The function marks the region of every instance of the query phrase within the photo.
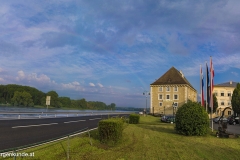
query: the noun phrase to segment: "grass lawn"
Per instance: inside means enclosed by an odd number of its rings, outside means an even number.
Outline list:
[[[240,159],[240,138],[233,139],[217,138],[214,133],[204,136],[184,136],[176,134],[174,130],[174,124],[161,123],[158,117],[148,116],[146,117],[140,116],[140,124],[125,124],[125,128],[123,132],[123,140],[116,145],[106,144],[101,144],[97,139],[97,131],[91,131],[91,138],[86,134],[79,135],[75,137],[70,138],[69,144],[70,148],[70,160],[146,160],[156,160],[160,159],[171,160],[178,159],[187,160],[201,160],[206,159],[231,160]],[[17,157],[17,159],[27,159],[50,160],[67,160],[67,151],[68,141],[64,140],[23,151],[19,151],[20,153],[24,152],[29,153],[34,152],[34,157],[27,157],[23,158]],[[7,159],[13,159],[12,157]]]

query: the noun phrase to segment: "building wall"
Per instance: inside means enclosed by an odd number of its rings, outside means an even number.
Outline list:
[[[197,95],[196,91],[191,88],[187,85],[151,85],[150,88],[151,94],[150,92],[151,100],[150,105],[151,113],[166,114],[173,114],[173,103],[177,103],[177,107],[181,107],[184,103],[186,103],[188,99],[192,100],[193,101],[197,101]],[[168,91],[167,92],[166,87],[170,87],[170,91]],[[160,87],[162,87],[162,91],[159,90]],[[177,87],[177,91],[174,90],[175,87]],[[167,99],[168,97],[166,96],[170,96],[169,99]],[[178,97],[174,97],[175,94]],[[161,96],[162,94],[162,100],[161,98],[160,94]],[[161,102],[161,106],[160,104]]]
[[[231,103],[232,95],[235,88],[233,87],[224,87],[214,86],[213,92],[216,96],[218,103],[218,108],[216,110],[215,116],[219,116],[222,115],[222,111],[227,107],[231,107],[232,109]],[[224,116],[226,117],[233,114],[233,110],[228,109],[224,112]]]

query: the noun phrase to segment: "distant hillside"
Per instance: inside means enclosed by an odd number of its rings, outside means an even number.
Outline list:
[[[40,91],[37,89],[32,87],[19,85],[13,84],[9,84],[7,85],[0,85],[0,103],[7,104],[11,103],[14,96],[14,94],[16,91],[20,92],[24,92],[24,91],[28,93],[32,96],[33,103],[36,105],[42,105],[41,101],[44,99],[45,102],[45,100],[46,94],[44,92]]]
[[[115,110],[116,106],[115,102],[108,105],[107,106],[104,102],[96,101],[86,101],[84,98],[76,100],[72,100],[68,97],[59,97],[56,91],[50,91],[47,93],[45,93],[33,87],[19,85],[13,84],[10,84],[6,85],[0,85],[0,104],[9,104],[13,106],[17,106],[34,107],[34,105],[46,106],[46,96],[51,96],[50,106],[56,108],[72,108],[76,109],[93,110]]]

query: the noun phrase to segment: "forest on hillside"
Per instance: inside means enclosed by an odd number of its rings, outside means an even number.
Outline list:
[[[10,84],[6,85],[0,85],[0,104],[7,104],[13,106],[17,106],[22,107],[20,106],[29,107],[34,107],[35,105],[46,106],[46,96],[51,96],[50,105],[51,107],[58,108],[70,108],[79,109],[100,110],[115,110],[116,106],[115,102],[108,105],[107,106],[104,102],[96,101],[87,101],[83,98],[78,100],[73,100],[68,97],[59,97],[59,96],[56,91],[50,91],[46,93],[43,92],[33,87],[28,86],[24,86],[13,84]]]

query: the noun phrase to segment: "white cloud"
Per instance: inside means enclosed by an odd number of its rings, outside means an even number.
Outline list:
[[[17,80],[21,80],[25,78],[25,73],[21,70],[22,71],[18,71],[18,75]]]
[[[35,81],[43,83],[50,83],[55,81],[51,81],[51,79],[46,75],[42,74],[38,76],[36,73],[33,73],[27,76],[29,77],[27,79],[30,81]]]
[[[79,82],[73,81],[75,82],[68,83],[66,84],[62,83],[61,86],[65,89],[67,89],[79,91],[83,91],[86,90],[82,87],[81,87]]]
[[[99,87],[103,88],[103,85],[99,83],[97,83]]]
[[[231,72],[232,74],[238,77],[239,74],[236,72]]]
[[[93,83],[89,83],[90,86],[94,87],[96,85]]]
[[[140,35],[137,35],[136,39],[141,42],[144,43],[151,43],[152,41],[148,36],[139,34]]]

